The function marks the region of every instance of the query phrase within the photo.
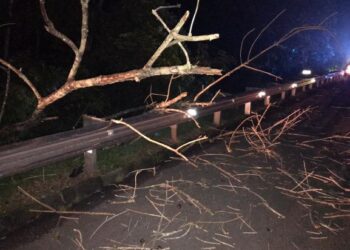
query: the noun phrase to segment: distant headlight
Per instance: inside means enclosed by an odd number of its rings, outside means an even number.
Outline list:
[[[302,72],[302,75],[308,76],[312,74],[312,71],[308,69],[304,69]]]
[[[350,75],[350,65],[349,63],[346,67],[345,72],[346,75]]]

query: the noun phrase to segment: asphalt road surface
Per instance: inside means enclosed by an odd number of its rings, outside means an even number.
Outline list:
[[[295,110],[313,107],[312,111],[304,115],[296,127],[272,143],[281,126],[269,132],[262,141],[270,146],[261,151],[258,138],[248,134],[249,126],[245,128],[247,138],[254,139],[255,147],[248,143],[244,136],[235,137],[232,152],[227,152],[228,137],[219,137],[212,142],[201,145],[192,151],[190,157],[197,166],[196,168],[178,159],[174,159],[155,169],[145,169],[138,173],[130,173],[130,180],[123,185],[114,187],[99,193],[79,206],[58,216],[49,216],[1,240],[0,249],[122,249],[165,249],[188,250],[196,249],[287,250],[297,249],[314,250],[350,250],[350,137],[350,83],[340,83],[330,87],[322,88],[305,98],[284,103],[278,110],[282,112],[267,115],[260,127],[264,129],[287,116]]]

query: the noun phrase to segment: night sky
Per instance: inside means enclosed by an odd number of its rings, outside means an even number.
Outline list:
[[[344,0],[286,0],[282,1],[276,0],[266,0],[262,1],[254,0],[239,1],[233,0],[222,0],[218,1],[212,0],[201,0],[200,10],[198,16],[195,30],[199,32],[220,32],[221,38],[217,45],[233,54],[237,52],[238,49],[236,45],[240,42],[242,37],[252,28],[260,29],[282,10],[286,10],[285,14],[270,28],[271,32],[277,31],[282,32],[299,25],[317,23],[329,16],[335,13],[337,14],[328,21],[327,26],[335,36],[333,46],[340,46],[339,52],[343,53],[350,61],[350,1]],[[183,9],[195,10],[196,1],[182,1]],[[269,39],[267,34],[264,39]],[[180,1],[173,1],[174,3]]]
[[[291,29],[303,25],[317,24],[331,15],[325,25],[329,32],[311,31],[296,36],[257,60],[251,65],[282,77],[284,82],[300,78],[302,68],[310,68],[318,75],[342,69],[346,62],[350,60],[350,0],[244,0],[201,0],[198,14],[193,31],[194,35],[220,33],[220,39],[216,41],[187,44],[191,58],[194,64],[229,70],[238,65],[241,40],[249,30],[256,29],[247,39],[242,55],[247,55],[249,47],[262,28],[284,9],[284,14],[263,34],[252,51],[254,55],[274,42]],[[181,9],[174,9],[160,13],[170,26],[174,25],[187,9],[194,13],[197,0],[91,0],[89,14],[90,23],[87,47],[77,78],[85,78],[142,68],[166,36],[166,32],[152,14],[151,10],[162,4],[182,4]],[[63,43],[46,32],[40,12],[38,0],[19,1],[13,0],[12,18],[8,12],[10,0],[1,0],[0,17],[0,24],[13,23],[8,49],[8,60],[23,71],[35,84],[43,96],[48,95],[62,86],[74,58],[72,51]],[[143,105],[151,87],[158,92],[165,92],[168,80],[165,76],[146,80],[140,85],[122,84],[76,91],[46,109],[47,115],[63,117],[68,120],[62,123],[62,129],[74,127],[83,112],[99,116],[109,115],[131,107]],[[79,42],[81,14],[79,0],[47,0],[47,10],[56,27],[77,43]],[[5,114],[1,125],[11,124],[24,120],[30,116],[36,104],[32,94],[18,78],[12,78]],[[246,85],[253,83],[258,85],[276,81],[270,77],[244,70],[223,81],[218,87],[227,92],[236,93],[244,90]],[[208,84],[214,78],[202,77],[184,77],[179,81],[177,91],[186,90],[193,94],[199,91],[202,85]],[[184,56],[178,48],[171,48],[157,61],[158,65],[175,65],[184,63]],[[7,27],[1,27],[0,32],[0,57],[5,55]],[[0,97],[4,96],[5,86],[0,84]],[[1,70],[0,81],[5,83],[6,75]],[[187,32],[189,24],[184,28],[183,33]]]

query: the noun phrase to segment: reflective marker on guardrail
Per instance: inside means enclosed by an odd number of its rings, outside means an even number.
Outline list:
[[[197,109],[193,108],[191,108],[186,111],[188,112],[186,112],[189,118],[194,117],[195,117],[199,114],[198,113]]]

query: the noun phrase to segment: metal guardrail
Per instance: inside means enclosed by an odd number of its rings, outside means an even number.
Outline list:
[[[108,123],[100,122],[83,128],[42,137],[1,147],[0,148],[0,177],[9,176],[36,168],[88,152],[108,146],[120,144],[129,141],[137,136],[134,132],[124,126]],[[312,87],[342,79],[341,73],[335,73],[324,76],[307,79],[293,83],[283,84],[256,91],[245,93],[221,100],[209,106],[196,109],[199,117],[214,114],[214,123],[220,123],[221,111],[243,105],[245,114],[250,114],[251,103],[258,100],[264,99],[266,105],[269,104],[271,96],[280,94],[283,100],[286,96],[286,92],[290,91],[292,96],[296,96],[296,90],[301,87],[304,91],[307,86],[312,90]],[[124,120],[139,130],[144,133],[154,132],[169,127],[189,121],[191,119],[180,113],[147,113]]]

